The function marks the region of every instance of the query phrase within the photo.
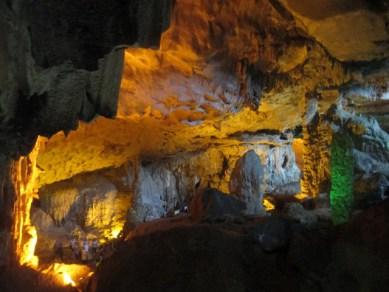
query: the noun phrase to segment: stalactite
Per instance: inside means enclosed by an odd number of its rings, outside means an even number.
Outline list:
[[[39,170],[36,166],[36,160],[39,150],[41,142],[41,138],[38,138],[33,149],[29,155],[20,157],[17,161],[14,162],[11,168],[13,182],[16,196],[13,213],[13,237],[15,246],[14,247],[18,261],[22,265],[26,265],[34,267],[38,266],[38,258],[34,255],[36,242],[37,242],[37,233],[35,227],[31,224],[30,217],[30,212],[32,201],[37,195],[37,190],[35,187],[35,180],[38,174]]]

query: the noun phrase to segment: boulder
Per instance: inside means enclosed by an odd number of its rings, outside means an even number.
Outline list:
[[[195,219],[209,219],[213,220],[226,218],[227,217],[241,217],[245,209],[245,203],[235,197],[221,192],[215,189],[206,189],[205,191],[197,193],[192,200],[189,209],[191,217]]]
[[[263,170],[260,159],[253,149],[247,152],[236,162],[235,167],[231,175],[230,185],[229,186],[230,192],[238,197],[246,203],[246,214],[251,215],[260,214],[263,210],[263,190],[261,189],[261,185],[263,178]]]

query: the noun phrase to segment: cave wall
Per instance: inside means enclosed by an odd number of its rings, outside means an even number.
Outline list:
[[[343,89],[387,85],[388,6],[384,0],[373,6],[364,1],[347,5],[328,0],[321,0],[316,9],[307,9],[309,4],[299,4],[294,1],[196,1],[181,0],[171,1],[67,1],[63,2],[14,0],[0,2],[0,152],[5,172],[9,171],[9,165],[21,155],[26,156],[33,148],[37,135],[55,136],[42,143],[38,157],[36,182],[39,187],[68,179],[76,175],[109,167],[118,167],[130,160],[150,161],[163,159],[179,153],[201,151],[216,145],[236,145],[236,135],[266,131],[284,132],[304,124],[307,94],[318,96],[318,115],[323,114],[344,93]],[[1,207],[4,212],[5,238],[9,238],[11,208],[16,199],[10,191],[13,173],[4,176],[5,191],[1,195]],[[210,183],[224,189],[225,183],[215,175],[209,178]],[[314,169],[314,178],[325,167]],[[138,46],[152,46],[154,49],[143,49]],[[375,158],[374,167],[382,167]],[[321,157],[321,150],[312,153]],[[285,181],[294,180],[286,174]],[[290,169],[291,177],[297,172]]]
[[[388,191],[389,147],[388,143],[389,139],[388,133],[382,129],[378,121],[371,117],[368,117],[347,111],[340,104],[332,114],[336,117],[331,119],[332,127],[336,133],[342,133],[343,130],[346,135],[350,136],[351,142],[348,147],[347,151],[351,153],[350,155],[354,164],[352,188],[353,196],[353,208],[364,208],[378,203],[388,198]]]
[[[85,1],[78,2],[72,1],[63,2],[39,1],[35,3],[28,3],[24,1],[1,1],[1,36],[2,42],[1,53],[1,108],[2,118],[1,127],[3,135],[9,134],[16,145],[10,145],[1,152],[16,152],[26,144],[31,146],[33,137],[38,134],[51,135],[61,130],[67,131],[76,127],[78,120],[89,120],[96,115],[111,116],[116,115],[117,89],[120,84],[123,56],[119,54],[123,49],[117,49],[104,61],[99,61],[117,45],[130,46],[139,40],[140,44],[158,45],[161,33],[168,25],[170,17],[171,1],[150,1],[146,4],[139,4],[141,1],[119,2],[96,1],[92,3]],[[155,23],[145,16],[151,13],[161,20]],[[69,109],[64,109],[65,103]],[[25,153],[28,149],[20,152]]]
[[[291,140],[282,140],[276,136],[268,136],[258,140],[254,139],[248,142],[236,145],[211,147],[207,150],[192,154],[185,154],[159,161],[142,164],[139,168],[138,183],[134,193],[135,199],[135,211],[133,219],[137,222],[142,222],[158,218],[178,209],[188,206],[191,199],[195,194],[207,188],[214,188],[226,193],[231,193],[230,186],[231,176],[238,160],[248,151],[254,150],[260,158],[261,163],[264,173],[263,181],[260,181],[260,189],[268,196],[292,196],[300,192],[300,171],[296,165],[295,156],[291,146]],[[262,201],[258,200],[257,204],[262,207]]]
[[[220,139],[223,144],[240,132],[256,132],[262,130],[284,131],[305,124],[306,96],[316,96],[319,115],[325,114],[330,106],[344,93],[343,88],[353,88],[367,84],[384,86],[387,79],[387,65],[384,54],[377,59],[377,51],[382,51],[382,44],[374,44],[374,40],[364,37],[369,33],[358,28],[358,32],[363,36],[363,61],[350,54],[339,59],[336,53],[332,54],[311,28],[305,28],[295,9],[276,1],[217,2],[201,1],[194,3],[190,1],[180,0],[175,3],[169,28],[161,37],[159,49],[144,49],[134,46],[126,49],[124,64],[115,120],[98,118],[87,124],[80,123],[77,130],[67,134],[60,133],[48,140],[45,149],[39,157],[39,165],[44,170],[39,177],[39,184],[43,185],[66,179],[83,172],[93,171],[112,166],[118,167],[126,161],[142,156],[159,159],[176,153],[198,151]],[[350,9],[366,16],[360,21],[370,28],[377,22],[380,36],[385,39],[382,23],[386,12],[379,13],[368,5]],[[327,11],[333,9],[337,17],[347,12],[332,3],[323,13],[322,19],[332,23],[338,18]],[[349,32],[353,18],[345,17],[345,26],[337,28],[343,33]],[[353,45],[346,41],[344,51],[352,49]],[[311,20],[315,23],[317,19],[313,15]],[[233,31],[228,27],[237,27]]]
[[[76,234],[80,230],[88,234],[93,234],[100,238],[106,235],[114,226],[128,224],[129,226],[171,215],[177,210],[181,210],[188,205],[193,196],[207,188],[214,188],[230,194],[230,186],[231,176],[238,160],[248,151],[254,150],[260,158],[264,174],[263,180],[259,181],[262,192],[270,196],[292,196],[300,192],[300,171],[296,164],[295,154],[292,149],[292,136],[269,135],[247,136],[234,144],[208,147],[208,149],[191,153],[184,153],[160,160],[148,160],[140,157],[136,160],[130,161],[117,168],[109,168],[76,176],[68,180],[54,183],[42,187],[39,191],[39,200],[36,207],[32,212],[33,221],[40,231],[47,233],[47,229],[60,228],[65,228],[69,234]],[[262,200],[254,203],[262,207]]]
[[[124,49],[112,49],[118,45],[130,45],[138,41],[146,45],[158,45],[161,33],[168,25],[172,1],[149,1],[145,4],[138,1],[131,1],[131,6],[127,6],[127,2],[103,1],[91,3],[86,1],[77,2],[73,1],[55,3],[48,1],[38,1],[33,3],[15,0],[16,1],[1,1],[0,6],[0,151],[3,158],[2,171],[11,173],[4,176],[4,185],[16,186],[4,188],[1,194],[2,222],[2,237],[5,243],[1,249],[1,255],[7,255],[5,261],[1,261],[1,265],[8,263],[14,253],[20,251],[20,245],[29,241],[22,239],[23,234],[28,235],[23,226],[28,227],[30,217],[22,217],[29,213],[29,203],[19,204],[23,199],[27,202],[32,200],[31,195],[17,187],[26,183],[16,174],[26,168],[10,168],[21,155],[26,156],[32,150],[38,134],[51,135],[62,130],[66,132],[77,127],[79,120],[89,121],[97,115],[113,117],[116,113],[117,99],[122,69]],[[153,24],[152,19],[143,17],[151,12],[162,21]],[[18,226],[11,232],[16,242],[10,242],[11,225]]]

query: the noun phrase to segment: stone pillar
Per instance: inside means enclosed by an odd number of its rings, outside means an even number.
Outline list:
[[[35,267],[38,265],[38,259],[35,255],[35,246],[37,242],[37,233],[35,227],[31,224],[30,215],[31,204],[34,198],[37,197],[37,191],[35,188],[35,181],[39,171],[36,166],[36,162],[39,151],[40,142],[40,138],[38,138],[33,149],[29,155],[20,157],[11,167],[12,180],[15,194],[14,200],[12,230],[13,242],[13,252],[16,252],[17,259],[20,264]]]
[[[232,173],[229,188],[231,193],[235,195],[246,203],[246,214],[250,215],[263,214],[263,190],[261,189],[261,185],[264,176],[263,167],[259,157],[254,150],[250,150],[243,155],[236,163]]]
[[[320,193],[329,191],[330,163],[330,147],[332,139],[332,131],[330,125],[325,120],[325,115],[318,112],[316,112],[307,124],[305,124],[303,128],[303,137],[304,141],[303,150],[303,175],[301,185],[301,193],[303,197],[317,197]]]

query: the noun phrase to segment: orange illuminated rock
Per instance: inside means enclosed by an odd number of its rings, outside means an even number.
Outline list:
[[[116,118],[112,120],[99,117],[88,124],[80,123],[78,129],[66,135],[59,133],[50,138],[40,152],[38,163],[41,170],[37,184],[41,186],[66,179],[80,173],[93,171],[109,167],[117,167],[128,161],[139,157],[162,158],[182,151],[191,152],[206,148],[215,139],[227,139],[237,133],[291,129],[302,123],[304,108],[304,96],[318,86],[326,88],[344,83],[350,79],[341,64],[334,62],[322,48],[290,28],[295,26],[293,19],[267,1],[239,1],[219,2],[178,0],[175,6],[170,27],[163,35],[159,49],[147,49],[132,47],[126,49]],[[287,71],[288,77],[276,77],[269,83],[270,77]]]

